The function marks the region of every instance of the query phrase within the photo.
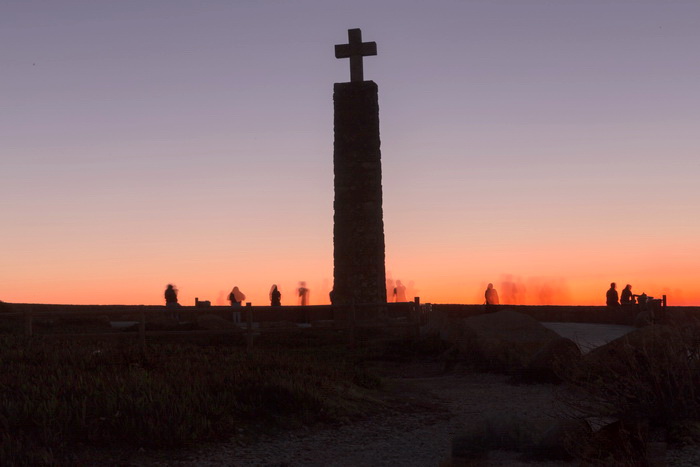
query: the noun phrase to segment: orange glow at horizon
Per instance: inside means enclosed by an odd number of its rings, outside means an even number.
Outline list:
[[[387,272],[387,301],[394,301],[392,291],[396,280],[401,280],[406,288],[405,295],[408,302],[419,296],[422,303],[483,304],[486,284],[491,281],[498,292],[501,304],[524,305],[603,305],[606,291],[611,281],[616,281],[619,293],[629,282],[636,294],[644,293],[657,299],[666,294],[669,306],[700,306],[700,291],[693,281],[682,277],[641,275],[624,277],[574,277],[570,278],[508,274],[493,274],[488,277],[438,275],[433,277],[416,275],[400,277]],[[9,303],[38,303],[102,305],[111,304],[134,305],[164,305],[163,293],[168,282],[160,279],[159,275],[145,275],[131,280],[121,277],[39,277],[29,286],[24,281],[12,290],[4,289],[1,299]],[[297,290],[300,281],[282,273],[283,280],[269,281],[257,277],[228,284],[221,281],[218,274],[207,276],[196,274],[180,276],[180,280],[171,281],[178,289],[179,302],[186,306],[194,305],[195,297],[201,300],[209,300],[215,306],[229,306],[227,296],[235,284],[253,305],[269,305],[269,287],[275,282],[282,294],[282,305],[299,305]],[[332,281],[332,276],[314,278],[310,273],[303,278],[310,290],[310,305],[328,304]]]

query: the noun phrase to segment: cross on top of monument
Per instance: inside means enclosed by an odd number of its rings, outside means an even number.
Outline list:
[[[363,64],[362,57],[377,55],[377,49],[376,42],[362,42],[361,31],[358,27],[357,29],[348,29],[349,44],[345,44],[335,45],[335,54],[336,58],[350,58],[350,82],[359,82],[364,80],[363,75]]]

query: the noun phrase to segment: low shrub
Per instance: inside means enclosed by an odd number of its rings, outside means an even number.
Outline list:
[[[700,326],[695,324],[688,326],[651,326],[637,330],[591,352],[582,358],[576,368],[567,378],[578,391],[575,396],[566,401],[578,417],[594,420],[620,421],[622,428],[617,431],[626,436],[610,448],[620,450],[627,446],[633,446],[635,452],[648,441],[652,433],[662,431],[677,431],[684,426],[696,426],[693,422],[700,421],[700,331]],[[598,456],[611,456],[615,459],[615,454],[600,452]],[[648,429],[636,429],[640,426],[648,426]],[[621,456],[632,454],[620,452]]]
[[[347,356],[286,352],[261,349],[249,355],[237,347],[211,347],[181,344],[175,345],[162,344],[150,345],[146,357],[136,348],[116,344],[35,340],[29,345],[23,339],[0,336],[0,363],[4,371],[0,375],[0,465],[33,465],[67,462],[76,445],[168,448],[185,446],[198,441],[226,439],[241,429],[251,431],[257,427],[279,427],[285,423],[300,424],[336,421],[361,414],[370,402],[363,394],[363,388],[372,387],[373,376],[362,373]]]
[[[665,426],[688,419],[700,420],[700,336],[700,326],[683,327],[651,326],[634,332],[595,350],[583,358],[574,375],[569,379],[588,396],[588,400],[594,402],[596,415],[620,419],[646,417],[655,425]]]

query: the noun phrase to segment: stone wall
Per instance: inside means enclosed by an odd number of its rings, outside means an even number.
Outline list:
[[[500,305],[493,308],[503,310],[508,309],[531,316],[541,322],[570,322],[608,324],[633,325],[636,317],[640,310],[636,305],[625,306],[612,310],[604,306],[551,306],[529,305]],[[434,314],[436,319],[455,318],[465,318],[487,312],[485,305],[437,304],[432,304],[428,319]],[[700,307],[674,307],[668,306],[659,316],[672,321],[685,322],[700,318]]]

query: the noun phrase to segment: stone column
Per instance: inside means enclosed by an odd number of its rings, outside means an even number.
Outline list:
[[[334,279],[333,304],[386,303],[385,248],[383,222],[378,96],[378,87],[372,80],[334,84],[334,186],[335,190],[334,211]]]

